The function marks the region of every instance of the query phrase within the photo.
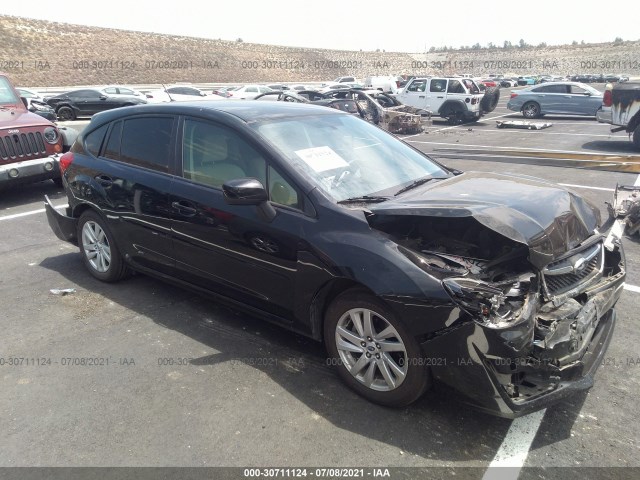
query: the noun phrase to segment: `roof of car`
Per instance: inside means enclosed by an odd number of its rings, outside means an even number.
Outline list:
[[[338,113],[337,110],[324,108],[304,103],[284,102],[262,102],[251,100],[223,100],[209,101],[203,100],[201,101],[174,102],[150,104],[128,107],[124,107],[103,112],[94,115],[93,119],[102,124],[122,117],[134,114],[194,114],[199,113],[205,116],[215,116],[221,113],[232,115],[248,123],[270,119],[280,119],[290,117],[301,117],[311,115],[329,115]]]

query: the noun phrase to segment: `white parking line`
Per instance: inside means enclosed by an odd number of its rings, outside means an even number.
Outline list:
[[[0,216],[0,221],[7,220],[9,220],[22,217],[36,214],[45,212],[46,211],[43,207],[42,209],[34,210],[26,212],[4,216]],[[56,209],[62,209],[67,207],[68,206],[66,203],[65,205],[55,206],[53,207]]]
[[[626,284],[624,285],[624,289],[635,293],[640,293],[640,287],[638,286]]]
[[[520,470],[524,464],[528,455],[529,450],[539,428],[545,413],[547,409],[543,409],[532,413],[523,417],[517,418],[513,421],[505,437],[488,469],[483,477],[483,480],[514,480],[518,478]]]
[[[408,143],[428,144],[461,147],[463,147],[493,149],[519,150],[524,151],[563,153],[572,153],[585,154],[585,151],[558,150],[554,149],[544,149],[529,147],[500,146],[490,145],[481,145],[465,144],[453,143],[435,142],[412,140]],[[593,152],[586,152],[594,155],[613,156],[618,157],[622,156],[629,157],[634,157],[627,152],[623,153],[615,153],[604,154]]]
[[[514,129],[510,130],[502,128],[501,129],[491,130],[482,130],[482,133],[522,133],[527,134],[550,135],[558,135],[579,136],[598,137],[615,138],[619,138],[626,139],[627,135],[599,134],[577,133],[553,132],[549,132],[531,129]]]
[[[559,183],[558,185],[575,188],[579,188],[597,190],[612,192],[616,190],[611,188],[598,187],[579,185],[573,184]]]
[[[634,186],[640,186],[640,176],[639,174],[634,184]]]

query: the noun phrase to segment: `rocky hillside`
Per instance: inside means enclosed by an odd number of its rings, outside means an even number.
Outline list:
[[[459,50],[441,53],[415,53],[346,51],[319,49],[296,48],[136,32],[74,25],[0,15],[0,70],[9,74],[16,84],[38,87],[65,85],[85,85],[115,83],[140,84],[183,82],[203,83],[301,81],[326,81],[345,74],[362,78],[371,75],[414,74],[445,74],[470,73],[476,75],[503,73],[518,75],[541,73],[564,75],[571,73],[624,73],[640,77],[640,41],[619,44],[594,44],[540,48],[535,47],[486,50]]]

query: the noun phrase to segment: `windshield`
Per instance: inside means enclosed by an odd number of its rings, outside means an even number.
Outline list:
[[[428,158],[384,131],[352,115],[317,115],[257,123],[252,125],[263,137],[278,149],[293,167],[302,170],[321,189],[336,201],[375,195],[392,195],[402,187],[422,178],[444,178],[451,175]]]
[[[15,105],[20,103],[20,101],[12,87],[7,78],[3,77],[0,77],[0,105]]]

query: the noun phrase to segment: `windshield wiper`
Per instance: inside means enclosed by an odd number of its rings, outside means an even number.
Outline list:
[[[362,196],[353,197],[338,201],[337,203],[341,204],[350,203],[377,203],[386,201],[390,199],[389,197],[381,196],[373,196],[366,195]]]
[[[426,178],[421,178],[414,181],[408,185],[404,187],[394,194],[394,196],[397,196],[411,189],[412,189],[429,182],[433,180],[440,179],[439,177],[424,177]]]

